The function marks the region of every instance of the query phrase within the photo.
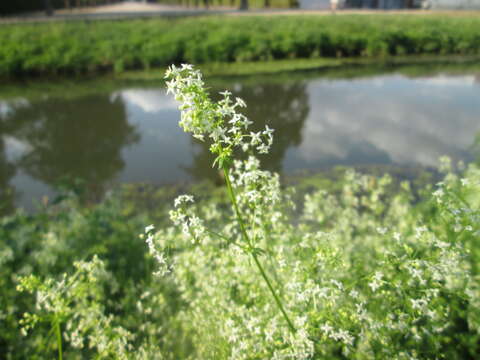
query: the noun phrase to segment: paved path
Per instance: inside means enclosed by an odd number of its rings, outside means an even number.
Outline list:
[[[70,10],[64,9],[55,12],[60,15],[79,14],[97,14],[120,13],[134,13],[157,12],[161,12],[179,10],[183,10],[184,8],[180,6],[171,6],[159,4],[146,3],[134,2],[126,2],[122,3],[118,3],[109,5],[104,5],[93,7],[85,7],[83,8]]]
[[[162,14],[172,12],[197,11],[205,11],[206,9],[202,7],[197,8],[191,7],[180,6],[160,4],[136,2],[134,1],[128,1],[109,5],[103,5],[70,10],[64,9],[56,11],[56,15],[83,15],[118,14],[131,15],[148,13],[153,14]],[[235,8],[229,7],[211,6],[209,10],[236,10]]]
[[[130,18],[167,17],[195,16],[202,15],[217,15],[221,14],[234,16],[253,15],[300,15],[305,14],[314,15],[329,15],[333,13],[328,10],[279,9],[267,9],[244,11],[240,11],[234,8],[214,6],[209,9],[157,4],[142,3],[136,2],[125,2],[116,4],[68,10],[64,9],[56,11],[54,15],[50,17],[45,16],[43,12],[32,13],[19,16],[7,17],[0,17],[0,24],[35,22],[64,21],[77,20],[108,20]],[[480,11],[451,11],[439,12],[416,10],[392,10],[386,11],[380,10],[348,9],[335,12],[337,15],[350,14],[420,14],[445,13],[454,16],[480,16]]]
[[[0,23],[35,22],[61,21],[72,20],[90,20],[113,19],[132,18],[159,17],[187,16],[211,14],[220,14],[239,11],[237,9],[216,6],[209,9],[178,6],[135,2],[125,2],[109,5],[103,5],[94,7],[90,7],[56,10],[53,16],[47,17],[44,12],[37,12],[19,15],[18,16],[0,17]]]

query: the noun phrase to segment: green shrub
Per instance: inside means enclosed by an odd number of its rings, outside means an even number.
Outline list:
[[[173,63],[189,62],[200,63],[256,61],[275,59],[297,59],[317,57],[381,57],[401,55],[442,54],[480,54],[479,19],[467,16],[445,17],[438,15],[425,16],[387,15],[364,16],[343,15],[334,17],[326,16],[284,16],[268,17],[260,16],[188,18],[166,20],[162,19],[88,22],[80,22],[26,25],[5,25],[0,27],[0,77],[11,77],[30,74],[54,74],[81,73],[99,71],[123,71],[142,68],[161,67]]]

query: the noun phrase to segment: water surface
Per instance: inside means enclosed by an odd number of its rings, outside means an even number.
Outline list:
[[[441,154],[457,160],[471,161],[474,157],[471,148],[480,129],[480,76],[474,70],[452,75],[440,70],[434,74],[411,77],[396,72],[349,78],[324,77],[319,73],[311,73],[216,79],[209,82],[213,94],[227,88],[247,102],[246,115],[255,122],[253,128],[261,128],[266,124],[275,129],[275,143],[271,154],[262,160],[269,169],[285,173],[322,169],[337,165],[381,165],[435,167]],[[52,197],[58,184],[79,180],[84,184],[91,198],[100,198],[113,184],[136,182],[167,184],[213,178],[207,145],[192,139],[178,128],[179,112],[173,99],[165,94],[162,84],[130,84],[118,83],[104,89],[82,85],[69,87],[69,91],[60,91],[54,87],[45,90],[32,92],[27,96],[3,96],[0,88],[0,201],[4,204],[3,211],[19,206],[29,209],[44,196]]]

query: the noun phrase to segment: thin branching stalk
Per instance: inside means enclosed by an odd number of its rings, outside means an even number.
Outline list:
[[[274,289],[271,282],[262,265],[254,249],[250,238],[245,228],[244,222],[237,204],[235,193],[231,184],[229,176],[229,171],[227,167],[224,167],[223,170],[228,193],[229,193],[230,199],[233,205],[238,222],[241,230],[242,236],[244,240],[248,245],[249,254],[252,256],[255,263],[262,277],[266,283],[274,299],[276,304],[281,312],[287,323],[290,331],[295,334],[296,329],[292,322],[288,316],[285,310],[281,300]]]

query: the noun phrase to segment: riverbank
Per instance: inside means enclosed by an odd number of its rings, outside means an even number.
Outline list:
[[[250,78],[255,83],[259,77],[268,79],[268,83],[305,78],[306,73],[324,78],[341,79],[363,78],[381,74],[385,75],[394,73],[413,78],[439,74],[462,76],[466,73],[480,72],[480,56],[428,55],[426,56],[399,56],[380,59],[358,58],[331,59],[327,58],[279,60],[259,62],[202,64],[198,66],[204,74],[217,83],[229,82],[233,78],[238,77],[248,84]],[[4,81],[0,87],[0,98],[5,101],[16,98],[41,99],[47,94],[56,98],[69,99],[85,95],[111,93],[125,86],[140,86],[144,88],[157,88],[163,84],[166,67],[145,70],[131,70],[119,73],[94,74],[52,78],[48,76],[41,76],[30,79],[12,79],[8,81]]]
[[[323,58],[275,60],[255,62],[231,63],[206,63],[198,66],[204,74],[210,77],[260,76],[264,75],[275,74],[291,78],[299,74],[303,74],[307,71],[316,73],[321,72],[322,76],[332,76],[336,78],[346,78],[367,76],[373,74],[394,72],[415,76],[416,71],[424,75],[430,72],[434,73],[440,70],[448,73],[463,72],[467,69],[474,71],[480,70],[480,55],[463,56],[459,55],[424,55],[422,56],[401,56],[378,58],[353,57],[349,58]],[[150,81],[163,80],[166,68],[160,68],[147,70],[133,70],[114,75],[115,79],[127,81]]]
[[[114,72],[118,74],[133,70],[163,68],[172,63],[188,62],[198,64],[237,63],[254,63],[274,60],[297,59],[313,59],[321,63],[340,64],[346,61],[380,60],[395,57],[435,55],[476,55],[480,53],[480,16],[451,16],[435,14],[410,16],[405,14],[379,15],[305,16],[296,15],[281,17],[249,16],[227,17],[218,16],[175,19],[163,19],[92,22],[8,25],[0,27],[0,78],[17,78],[36,75],[61,76],[75,74],[81,75]]]

